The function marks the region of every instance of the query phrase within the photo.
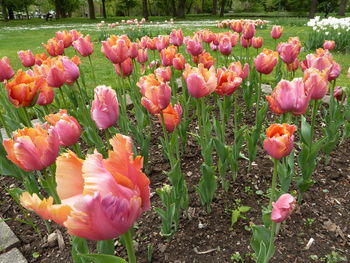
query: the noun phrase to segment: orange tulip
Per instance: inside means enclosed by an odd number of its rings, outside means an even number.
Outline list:
[[[119,36],[111,35],[106,41],[102,41],[102,43],[101,52],[105,54],[106,58],[110,60],[113,64],[119,64],[125,61],[129,56],[129,47],[131,42],[130,41],[127,37],[123,36]]]
[[[171,97],[171,89],[168,85],[167,83],[162,83],[158,86],[151,86],[144,88],[146,89],[141,90],[143,96],[141,100],[141,104],[152,114],[157,114],[159,113],[169,105]]]
[[[35,103],[39,91],[42,85],[44,85],[43,80],[37,77],[31,76],[26,72],[19,70],[15,75],[12,81],[5,81],[5,86],[7,90],[9,99],[10,101],[16,108],[21,107],[26,107],[30,106]]]
[[[215,61],[215,57],[214,59],[209,52],[204,52],[198,55],[199,56],[192,57],[194,63],[199,64],[203,64],[205,68],[209,69],[210,67],[214,65]]]
[[[42,45],[46,50],[49,54],[49,55],[54,57],[57,56],[62,55],[64,52],[64,43],[62,40],[50,39],[49,39],[47,43],[47,44],[42,43]]]
[[[160,80],[162,82],[166,82],[170,81],[172,76],[172,72],[170,67],[158,67],[154,72],[158,80]]]
[[[181,106],[180,104],[176,104],[175,103],[174,108],[170,103],[162,112],[166,129],[169,133],[173,132],[176,127],[180,124],[183,111]],[[160,114],[157,114],[158,118],[160,123],[162,123],[162,118]]]
[[[252,40],[252,46],[257,49],[261,48],[264,42],[263,38],[261,37],[253,37]]]
[[[57,192],[62,204],[53,204],[53,197],[41,199],[35,194],[23,193],[20,198],[21,204],[27,209],[33,211],[45,219],[52,220],[68,229],[69,234],[93,240],[104,240],[116,238],[128,231],[143,212],[150,208],[150,195],[149,180],[142,171],[143,161],[141,156],[134,157],[131,138],[117,133],[110,141],[113,150],[108,152],[108,159],[104,159],[98,151],[88,155],[85,160],[78,158],[76,154],[70,151],[61,155],[56,162],[56,172]]]
[[[270,74],[276,65],[278,61],[278,53],[274,51],[268,49],[264,49],[254,60],[254,62],[256,69],[259,73],[266,74]]]
[[[64,45],[64,48],[67,48],[71,46],[73,41],[73,37],[72,34],[71,34],[67,31],[58,31],[57,33],[56,31],[56,35],[55,39],[58,41],[62,40]]]
[[[328,88],[328,75],[326,72],[322,71],[322,72],[314,68],[310,68],[304,71],[304,80],[303,78],[305,88],[308,94],[309,92],[310,96],[310,99],[312,99],[316,100],[321,99],[327,94]]]
[[[283,124],[272,124],[266,131],[266,138],[264,141],[264,148],[269,155],[273,158],[278,160],[289,155],[293,148],[294,144],[294,133],[297,129],[295,125],[290,125],[285,123]]]
[[[243,68],[242,69],[242,65],[240,61],[236,62],[232,62],[229,66],[228,69],[237,73],[238,76],[244,80],[248,77],[249,71],[249,64],[247,63],[245,63]]]
[[[215,92],[221,96],[227,95],[231,95],[239,86],[242,82],[242,78],[240,78],[236,72],[229,70],[225,68],[219,68],[217,74],[218,83]]]
[[[35,64],[40,66],[41,65],[43,61],[47,59],[47,57],[46,53],[39,53],[41,54],[36,54],[35,57]]]
[[[162,50],[161,50],[160,54],[162,65],[166,67],[167,66],[172,66],[173,60],[175,57],[177,50],[175,46],[170,46],[166,48]]]
[[[230,28],[234,31],[238,33],[241,33],[243,30],[243,23],[240,21],[236,21],[238,20],[234,21],[233,24],[232,22]]]
[[[52,126],[47,129],[38,126],[34,128],[26,128],[18,130],[13,133],[13,139],[6,139],[2,142],[7,153],[7,158],[17,165],[19,167],[25,171],[41,170],[51,165],[56,159],[58,155],[59,151],[59,138],[56,130]]]

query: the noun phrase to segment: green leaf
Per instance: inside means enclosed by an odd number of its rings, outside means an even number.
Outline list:
[[[237,209],[241,212],[248,212],[251,208],[252,207],[246,206],[241,206]]]
[[[126,263],[128,262],[123,259],[122,258],[110,255],[100,254],[79,254],[79,256],[83,257],[83,258],[91,260],[96,263]]]
[[[238,210],[233,210],[232,212],[231,223],[231,227],[237,222],[240,216],[240,211]]]
[[[112,239],[110,240],[106,240],[98,241],[96,245],[97,251],[101,254],[115,255],[114,254],[115,249],[114,244],[114,240]]]

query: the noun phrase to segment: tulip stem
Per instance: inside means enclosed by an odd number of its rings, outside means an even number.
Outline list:
[[[28,112],[26,107],[22,107],[24,113],[26,125],[29,127],[32,127],[32,125]]]
[[[310,144],[309,145],[311,150],[313,138],[314,133],[315,119],[319,103],[319,100],[314,100],[313,103],[312,115],[311,120],[311,129],[310,140]]]
[[[60,204],[61,202],[56,190],[55,176],[53,175],[50,176],[50,175],[47,170],[48,169],[44,169],[43,172],[43,176],[42,180],[43,182],[43,186],[47,191],[50,196],[52,196],[55,202],[55,204]]]
[[[273,222],[272,222],[271,226],[270,239],[268,250],[266,255],[268,256],[266,257],[264,262],[267,263],[269,262],[269,257],[273,255],[271,255],[273,251],[273,246],[275,238],[276,233],[277,223]]]
[[[81,148],[79,143],[78,142],[74,144],[73,147],[74,150],[77,154],[79,158],[82,158],[83,157]]]
[[[255,125],[257,125],[258,121],[258,117],[259,107],[261,94],[262,84],[262,75],[260,72],[259,77],[259,83],[256,94],[257,98],[256,99],[256,116]]]
[[[59,91],[63,101],[65,109],[68,109],[66,100],[62,90],[62,87],[59,87]]]
[[[276,188],[277,184],[278,165],[278,159],[274,159],[273,157],[274,165],[274,167],[272,181],[270,197],[269,206],[268,208],[271,209],[272,207],[272,203],[275,197]]]
[[[96,78],[92,62],[90,54],[88,57],[91,69],[94,82],[95,86],[97,86]]]
[[[110,144],[109,143],[111,136],[110,132],[109,131],[107,127],[104,131],[105,131],[105,139],[107,142],[107,146],[108,144],[107,148],[109,151],[110,147]]]
[[[11,138],[11,133],[8,127],[5,122],[4,117],[3,119],[3,114],[0,109],[0,122],[2,126],[2,128],[3,126],[5,130],[8,138]]]
[[[131,228],[121,237],[123,237],[127,251],[128,257],[128,263],[136,263],[136,257],[133,245],[132,234],[132,228]]]

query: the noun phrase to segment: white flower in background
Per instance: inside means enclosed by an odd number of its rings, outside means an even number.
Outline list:
[[[317,26],[314,26],[313,29],[315,32],[317,30]]]
[[[325,31],[325,35],[329,35],[329,34],[328,30],[326,33]]]

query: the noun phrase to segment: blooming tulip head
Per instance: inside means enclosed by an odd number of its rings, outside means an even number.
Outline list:
[[[141,88],[141,92],[143,96],[141,100],[141,104],[147,109],[147,111],[154,115],[159,113],[169,105],[171,97],[171,89],[168,85],[167,83],[160,83],[159,85],[155,86],[145,86]]]
[[[19,70],[11,81],[5,81],[5,84],[10,102],[16,107],[26,107],[30,106],[34,104],[37,98],[38,93],[41,87],[41,86],[45,84],[41,78],[34,76],[32,76],[26,72]]]
[[[136,43],[131,43],[129,50],[129,56],[131,59],[135,59],[138,55],[138,44]]]
[[[132,139],[117,133],[110,141],[113,148],[107,159],[103,159],[102,155],[96,151],[92,154],[87,155],[85,160],[78,158],[76,154],[70,151],[61,155],[56,162],[56,172],[57,192],[62,204],[53,204],[53,197],[41,200],[36,194],[31,195],[27,192],[23,193],[20,198],[21,204],[26,208],[35,212],[43,218],[52,220],[68,229],[69,234],[93,240],[106,240],[118,237],[128,231],[143,212],[150,208],[150,195],[149,180],[141,170],[143,165],[143,160],[141,156],[134,157],[132,150]]]
[[[252,46],[257,49],[261,48],[264,42],[263,38],[261,37],[253,37],[252,40]]]
[[[148,50],[147,48],[145,49],[138,49],[138,54],[137,58],[136,58],[139,63],[142,64],[143,64],[148,61]]]
[[[161,35],[156,38],[156,47],[159,52],[164,49],[168,47],[169,45],[169,36],[165,36]]]
[[[62,146],[69,146],[73,145],[78,142],[81,133],[81,129],[80,125],[75,118],[69,115],[68,114],[66,110],[60,110],[58,113],[45,116],[45,120],[54,127],[57,133],[58,133],[60,144]]]
[[[271,37],[274,39],[279,39],[282,35],[283,31],[283,27],[276,25],[275,24],[272,28],[271,33]]]
[[[212,32],[206,29],[206,30],[201,31],[201,39],[205,42],[209,44],[210,43],[215,39],[215,33]]]
[[[339,77],[341,70],[341,68],[339,64],[334,61],[333,60],[332,66],[329,71],[328,74],[328,80],[330,81],[334,80]]]
[[[249,71],[249,64],[247,63],[245,63],[243,68],[242,69],[242,65],[240,61],[236,61],[238,62],[233,62],[229,65],[228,69],[237,73],[237,74],[242,80],[242,81],[246,79],[248,77]]]
[[[200,98],[208,95],[215,91],[217,85],[217,81],[215,69],[213,66],[209,69],[206,69],[203,64],[199,64],[197,68],[193,68],[187,64],[184,73],[183,71],[183,76],[186,81],[188,90],[191,96],[196,98]]]
[[[247,39],[242,36],[240,40],[241,46],[244,48],[249,48],[251,45],[251,39]]]
[[[264,49],[254,60],[254,62],[256,69],[259,73],[265,74],[269,74],[272,72],[278,61],[278,53],[274,51],[268,49]]]
[[[334,98],[339,101],[342,101],[345,95],[343,89],[344,88],[340,86],[336,86],[338,87],[335,87],[333,95]]]
[[[90,56],[93,52],[93,44],[90,39],[90,35],[86,35],[85,38],[83,37],[78,38],[78,39],[73,42],[73,46],[76,51],[79,52],[80,55],[84,57]]]
[[[43,46],[51,57],[52,55],[53,57],[62,55],[64,52],[64,43],[62,40],[50,39],[49,39],[47,43],[47,44],[42,43]]]
[[[229,70],[225,68],[219,68],[217,74],[217,81],[218,83],[215,92],[221,96],[227,95],[231,95],[239,86],[242,82],[242,78],[238,76],[236,72]]]
[[[175,46],[170,46],[166,48],[162,50],[161,50],[160,54],[162,65],[166,67],[168,66],[172,66],[173,60],[176,54],[176,50],[177,51]]]
[[[11,66],[10,65],[9,60],[6,56],[1,59],[0,60],[0,82],[3,82],[4,80],[8,80],[12,78],[14,74],[14,72]]]
[[[82,33],[74,29],[72,30],[70,30],[69,33],[71,36],[73,41],[75,41],[82,37],[83,37]]]
[[[101,52],[105,54],[106,58],[110,60],[113,64],[119,64],[125,61],[129,56],[129,48],[128,44],[130,44],[130,40],[117,36],[113,35],[105,41],[102,41],[102,43]]]
[[[231,45],[232,47],[236,46],[239,39],[239,34],[235,32],[233,34],[232,33],[230,37]]]
[[[266,131],[266,138],[264,141],[264,148],[267,153],[273,158],[278,160],[289,155],[293,148],[294,144],[294,133],[296,130],[296,125],[290,125],[285,123],[283,124],[272,124]]]
[[[26,72],[30,77],[34,77],[36,80],[39,87],[39,94],[36,104],[41,105],[47,105],[52,103],[54,98],[54,91],[53,87],[48,86],[47,82],[44,76],[41,75],[40,71],[36,70],[38,68],[34,68],[34,72],[33,70],[29,70]]]
[[[310,92],[310,99],[319,100],[317,99],[322,99],[326,94],[328,90],[328,77],[327,73],[323,71],[321,73],[318,69],[310,68],[304,71],[304,83],[305,89],[309,94]]]
[[[35,63],[35,58],[33,52],[30,50],[26,50],[28,51],[21,51],[17,52],[19,59],[20,57],[21,62],[24,67],[32,67]]]
[[[160,80],[162,82],[167,82],[171,80],[172,72],[170,67],[158,67],[154,72],[158,80]]]
[[[246,23],[243,29],[243,34],[242,34],[245,39],[249,40],[253,38],[255,34],[256,30],[255,29],[255,25],[252,23],[248,23],[247,25]]]
[[[41,65],[43,61],[47,59],[47,57],[46,53],[39,53],[41,54],[36,54],[35,57],[35,64],[39,66]]]
[[[193,57],[193,62],[197,64],[201,63],[202,65],[203,63],[204,67],[208,69],[214,65],[215,61],[215,60],[211,55],[209,52],[204,52],[202,53],[196,57]]]
[[[294,209],[296,204],[296,201],[294,197],[289,194],[282,194],[278,199],[277,201],[272,203],[272,207],[271,220],[276,223],[279,223],[287,219],[290,214]]]
[[[110,127],[114,125],[118,119],[119,115],[119,106],[117,98],[116,93],[111,87],[101,85],[96,87],[94,91],[94,99],[92,103],[91,110],[91,116],[94,121],[99,129],[105,129]]]
[[[62,31],[64,32],[59,31],[57,32],[56,33],[55,39],[58,41],[62,40],[64,45],[64,48],[67,48],[71,46],[73,41],[73,38],[71,34],[67,31]]]
[[[193,56],[197,56],[203,52],[203,47],[201,41],[198,37],[193,37],[195,38],[189,39],[187,40],[185,44],[186,44],[186,51],[187,53],[192,55]]]
[[[299,65],[300,64],[298,59],[295,59],[294,62],[290,63],[291,64],[286,64],[287,70],[289,72],[296,71],[298,69]]]
[[[231,54],[232,48],[231,41],[229,37],[225,36],[220,39],[219,46],[218,46],[220,53],[226,56],[229,56]]]
[[[292,113],[295,115],[300,115],[305,113],[307,109],[309,102],[311,94],[306,91],[302,78],[296,78],[291,81],[283,80],[280,81],[273,91],[271,95],[266,97],[268,101],[270,108],[274,113],[278,114],[282,114],[288,112]]]
[[[181,53],[177,53],[173,59],[173,65],[174,69],[181,71],[185,69],[185,67],[186,61],[184,57]]]
[[[165,109],[161,111],[163,115],[165,127],[166,129],[169,133],[173,132],[176,127],[180,124],[183,111],[181,105],[179,104],[175,104],[174,107],[170,104]],[[162,118],[160,114],[157,115],[160,123],[162,123]]]
[[[170,43],[171,43],[175,46],[181,46],[183,43],[184,38],[183,34],[182,29],[177,30],[175,29],[174,28],[170,34]]]
[[[238,20],[234,21],[233,24],[232,22],[230,26],[231,30],[235,31],[237,33],[241,33],[243,30],[243,25],[241,21],[236,21]]]
[[[287,63],[285,64],[290,64],[294,62],[297,58],[299,54],[300,50],[300,46],[290,43],[280,43],[277,49],[283,62]]]
[[[131,75],[133,71],[133,66],[131,58],[128,58],[120,64],[114,64],[115,70],[118,76],[126,78],[126,77]]]
[[[325,40],[323,46],[324,49],[328,50],[332,50],[334,49],[336,44],[335,41],[329,40]]]
[[[7,158],[17,165],[19,167],[25,171],[41,170],[51,165],[56,159],[58,155],[59,151],[59,139],[58,134],[54,127],[50,127],[47,129],[38,126],[34,128],[26,128],[13,132],[13,139],[6,139],[2,142],[7,153]]]

